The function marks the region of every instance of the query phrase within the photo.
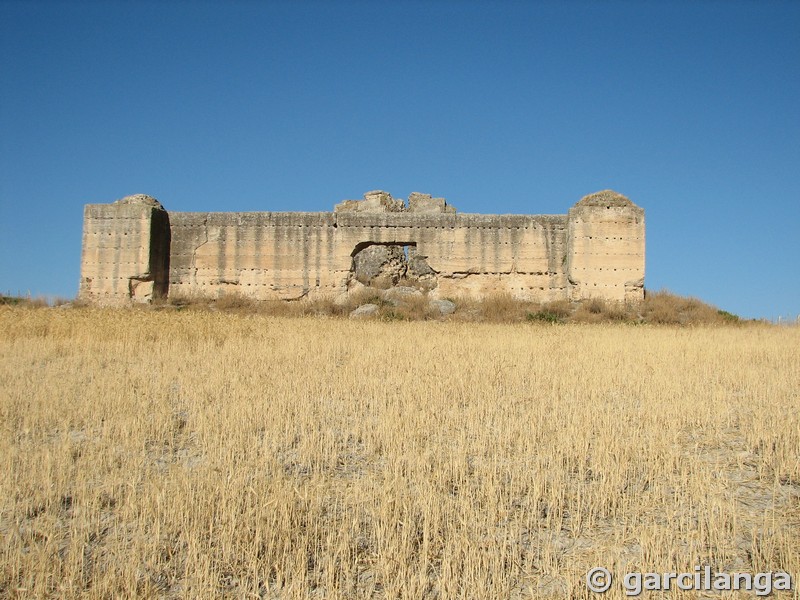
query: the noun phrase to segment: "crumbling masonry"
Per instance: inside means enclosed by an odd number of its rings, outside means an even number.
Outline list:
[[[382,191],[367,192],[362,200],[348,200],[336,205],[334,212],[306,213],[282,212],[222,213],[167,212],[156,199],[143,195],[129,196],[110,204],[92,204],[85,206],[79,298],[95,305],[120,305],[170,297],[218,297],[233,293],[256,299],[341,298],[364,285],[383,289],[394,286],[414,287],[434,298],[467,296],[480,297],[503,291],[523,300],[551,301],[559,299],[579,300],[593,297],[622,301],[640,301],[644,293],[645,232],[644,211],[622,195],[606,190],[584,197],[564,215],[500,215],[460,214],[443,199],[413,192],[406,203]]]

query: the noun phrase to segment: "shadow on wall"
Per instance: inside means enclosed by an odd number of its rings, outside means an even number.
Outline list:
[[[139,276],[129,277],[129,296],[135,302],[146,302],[159,299],[167,299],[169,291],[170,256],[171,232],[168,212],[162,209],[153,211],[151,222],[148,271]]]

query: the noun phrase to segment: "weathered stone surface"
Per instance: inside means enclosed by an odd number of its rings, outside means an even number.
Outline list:
[[[402,246],[394,245],[376,244],[367,246],[356,253],[353,258],[353,270],[355,278],[362,284],[380,289],[385,289],[397,284],[406,271],[405,258]]]
[[[402,199],[395,199],[387,192],[380,190],[376,190],[365,193],[363,200],[346,200],[336,205],[334,209],[334,213],[366,213],[373,214],[402,213],[407,212],[421,214],[455,214],[455,207],[448,205],[444,198],[434,198],[429,194],[414,192],[410,194],[407,206]]]
[[[80,298],[96,304],[123,304],[171,296],[217,297],[231,292],[254,299],[340,298],[366,284],[377,289],[403,285],[427,292],[433,299],[469,295],[480,298],[500,291],[522,300],[546,301],[597,297],[616,300],[640,300],[643,296],[645,234],[644,211],[623,196],[607,190],[583,198],[564,215],[498,215],[456,214],[443,200],[416,193],[410,195],[408,207],[385,192],[368,192],[355,208],[324,213],[167,213],[155,199],[138,194],[110,204],[85,206]]]
[[[575,206],[576,208],[581,207],[595,207],[606,208],[615,207],[632,208],[636,206],[626,197],[612,190],[603,190],[584,196]]]
[[[365,318],[373,316],[378,312],[379,308],[377,305],[369,303],[371,304],[365,304],[360,306],[351,312],[349,316],[352,319],[356,319]]]
[[[644,211],[625,197],[610,190],[604,190],[584,197],[569,210],[566,263],[570,298],[577,300],[593,297],[622,301],[638,301],[643,299],[644,289],[644,263],[645,241]]]
[[[453,313],[456,309],[456,304],[450,300],[444,299],[434,299],[436,300],[431,300],[430,304],[431,308],[437,311],[442,315],[448,315]]]
[[[405,205],[403,201],[398,199],[394,199],[389,193],[379,190],[374,190],[364,194],[364,200],[346,200],[336,205],[333,212],[353,212],[380,213],[401,212],[405,210]]]
[[[168,215],[159,202],[150,196],[139,194],[123,198],[111,204],[101,205],[86,205],[84,212],[84,226],[79,297],[84,301],[99,305],[115,305],[131,302],[150,302],[155,299],[166,297],[168,289],[170,241],[171,235]]]
[[[122,198],[114,202],[113,204],[118,206],[123,205],[130,205],[147,206],[159,209],[160,210],[164,210],[163,206],[154,198],[145,194],[134,194]]]
[[[415,213],[455,213],[455,207],[447,205],[445,198],[432,198],[430,194],[424,194],[416,192],[412,192],[409,196],[408,201],[408,211]]]
[[[398,303],[411,298],[419,298],[423,296],[423,292],[417,288],[406,286],[398,286],[387,289],[382,295],[384,300],[397,302]]]
[[[417,254],[410,256],[407,262],[408,266],[408,272],[417,278],[431,275],[435,275],[435,271],[430,266],[427,261],[426,257]]]

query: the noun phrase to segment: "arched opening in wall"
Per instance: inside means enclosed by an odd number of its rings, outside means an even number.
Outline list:
[[[416,242],[409,241],[377,242],[359,242],[351,253],[352,260],[350,278],[366,286],[381,289],[386,289],[396,286],[414,287],[423,290],[431,290],[438,285],[436,272],[428,265],[427,257],[418,253]]]

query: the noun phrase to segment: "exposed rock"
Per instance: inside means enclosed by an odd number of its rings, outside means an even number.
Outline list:
[[[333,302],[335,306],[339,307],[343,307],[347,305],[349,301],[349,294],[346,292],[344,292],[339,294],[334,298]]]
[[[396,285],[405,274],[406,270],[405,255],[402,246],[379,244],[374,244],[366,247],[356,253],[353,257],[353,273],[356,280],[365,285],[383,289]]]
[[[376,213],[403,212],[405,209],[405,203],[399,199],[395,199],[387,192],[380,190],[374,190],[364,194],[364,200],[346,200],[335,205],[334,212],[353,212]]]
[[[378,311],[378,306],[374,304],[365,304],[360,306],[351,312],[349,316],[352,319],[357,319],[370,317],[375,315]]]
[[[416,254],[416,246],[408,245],[370,243],[354,252],[353,257],[351,281],[357,282],[363,285],[379,289],[387,289],[398,285],[430,291],[438,286],[436,272],[429,265],[425,256]]]
[[[409,257],[408,262],[408,273],[413,276],[418,277],[429,275],[435,275],[436,272],[431,268],[427,261],[427,257],[415,254]]]
[[[375,190],[364,193],[364,202],[369,205],[385,207],[387,212],[400,212],[404,210],[405,204],[402,199],[394,199],[390,193],[380,190]]]
[[[442,299],[433,300],[429,303],[431,308],[438,311],[442,315],[448,315],[453,313],[456,309],[456,304],[450,300]]]
[[[418,298],[423,296],[423,293],[419,289],[407,286],[397,286],[387,289],[383,294],[383,298],[388,301],[399,302],[411,298]]]
[[[437,272],[432,268],[427,261],[427,256],[422,255],[417,253],[417,247],[410,247],[408,255],[406,274],[405,279],[409,284],[425,291],[430,291],[434,289],[438,286]]]
[[[334,212],[340,213],[345,212],[381,213],[407,212],[429,214],[456,213],[455,207],[448,205],[444,198],[434,198],[429,194],[414,192],[409,196],[408,205],[401,199],[395,199],[387,192],[380,190],[374,190],[365,193],[362,200],[345,200],[335,205]]]
[[[606,189],[583,197],[574,207],[631,207],[635,206],[631,200],[624,196],[612,190]]]
[[[425,194],[417,192],[413,192],[409,195],[408,202],[408,212],[421,213],[456,213],[455,207],[448,205],[444,198],[434,198],[429,194]]]
[[[150,206],[164,211],[164,208],[157,199],[145,194],[133,194],[118,200],[113,203],[115,205],[141,205]]]

